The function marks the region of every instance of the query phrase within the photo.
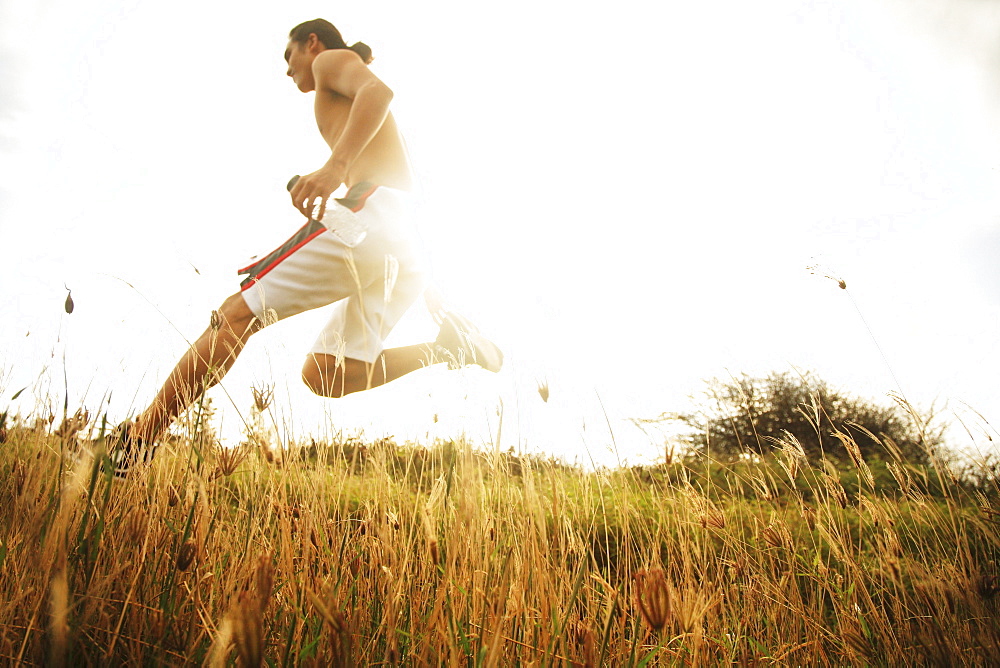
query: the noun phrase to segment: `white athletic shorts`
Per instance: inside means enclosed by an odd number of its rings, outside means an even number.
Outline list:
[[[329,200],[327,206],[345,207],[336,217],[354,215],[367,229],[367,235],[357,246],[349,247],[335,234],[316,221],[310,221],[274,252],[237,272],[248,276],[242,282],[242,294],[249,307],[265,326],[302,312],[335,303],[331,318],[310,351],[374,363],[384,348],[385,338],[423,290],[424,276],[412,220],[412,195],[404,191],[363,183],[352,187],[344,198]]]

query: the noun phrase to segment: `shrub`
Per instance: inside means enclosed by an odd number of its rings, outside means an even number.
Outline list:
[[[800,447],[805,457],[814,462],[825,457],[845,464],[852,460],[844,440],[854,441],[864,459],[883,459],[887,453],[915,464],[927,463],[942,448],[944,426],[932,426],[933,418],[911,409],[908,404],[886,405],[854,397],[832,387],[812,374],[774,373],[764,377],[754,377],[744,374],[726,380],[716,379],[708,381],[704,400],[693,412],[662,415],[655,420],[679,422],[685,430],[680,439],[689,454],[706,453],[717,459],[730,460],[749,455],[766,455],[777,449]]]

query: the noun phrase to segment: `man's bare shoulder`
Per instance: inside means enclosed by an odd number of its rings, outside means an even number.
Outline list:
[[[330,49],[317,54],[312,63],[312,68],[317,90],[325,90],[340,95],[353,98],[358,91],[364,86],[378,80],[363,61],[359,55],[349,49]]]
[[[313,62],[313,68],[334,69],[359,65],[364,67],[364,63],[358,54],[348,49],[328,49],[318,53]]]

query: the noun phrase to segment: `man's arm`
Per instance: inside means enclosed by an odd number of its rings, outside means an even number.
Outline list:
[[[376,135],[387,117],[393,93],[381,80],[377,78],[354,52],[342,49],[322,51],[314,60],[312,67],[317,95],[333,93],[352,99],[352,103],[345,126],[333,146],[331,156],[322,168],[300,178],[291,192],[293,203],[305,216],[311,217],[315,203],[321,203],[318,218],[322,218],[327,200],[344,181],[352,164]]]

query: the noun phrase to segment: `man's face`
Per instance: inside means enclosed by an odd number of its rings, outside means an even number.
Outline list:
[[[315,57],[306,44],[301,43],[290,40],[285,52],[285,59],[288,65],[287,74],[293,81],[301,92],[309,92],[315,90],[315,84],[312,73],[312,63]]]

